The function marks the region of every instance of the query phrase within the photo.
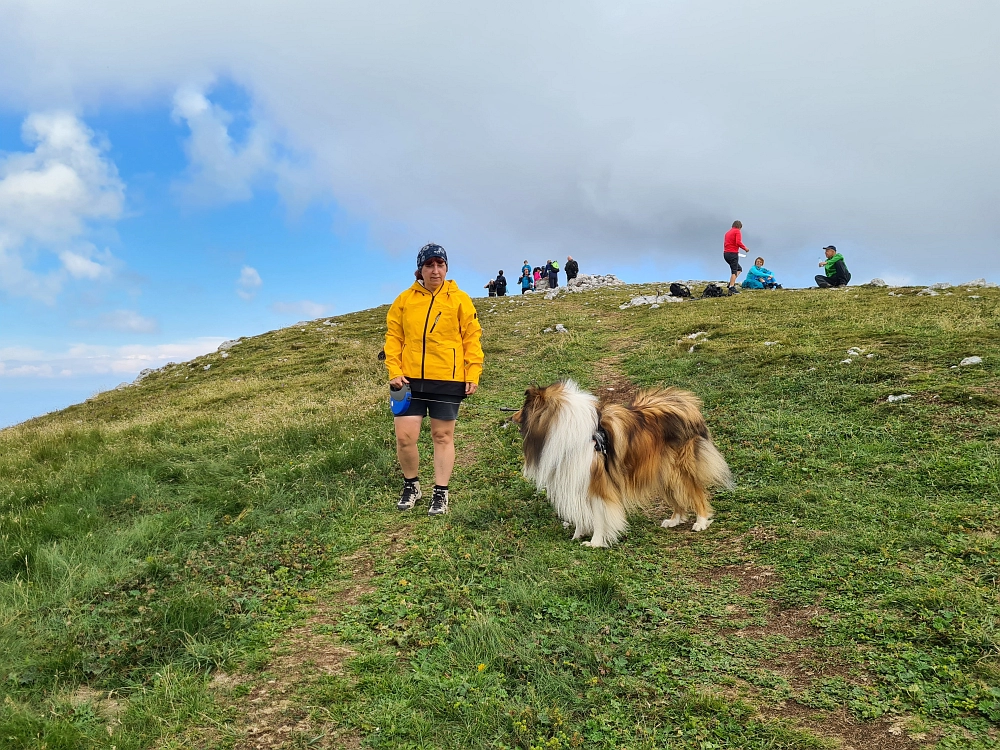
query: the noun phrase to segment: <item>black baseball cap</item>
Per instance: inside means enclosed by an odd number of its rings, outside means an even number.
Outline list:
[[[830,245],[823,248],[825,250],[832,250],[836,252],[837,249],[836,248],[834,245]]]

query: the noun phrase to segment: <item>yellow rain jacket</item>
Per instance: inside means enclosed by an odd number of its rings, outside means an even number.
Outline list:
[[[390,380],[401,375],[409,378],[478,383],[482,370],[484,356],[480,341],[481,329],[477,312],[469,295],[459,289],[455,281],[446,279],[437,293],[433,295],[417,281],[398,296],[388,311],[384,352]]]

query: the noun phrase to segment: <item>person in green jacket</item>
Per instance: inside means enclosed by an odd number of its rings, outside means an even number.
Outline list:
[[[819,266],[825,268],[825,274],[815,275],[815,281],[820,288],[826,288],[846,286],[851,278],[842,254],[838,252],[835,246],[831,245],[824,248],[826,260],[820,262]]]

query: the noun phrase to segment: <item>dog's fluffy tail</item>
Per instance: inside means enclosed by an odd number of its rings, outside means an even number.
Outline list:
[[[735,485],[731,471],[726,461],[711,440],[700,437],[697,448],[697,464],[698,478],[704,487],[714,487],[726,489],[732,489]]]

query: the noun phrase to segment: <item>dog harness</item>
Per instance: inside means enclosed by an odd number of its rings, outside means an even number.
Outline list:
[[[608,452],[608,435],[606,430],[599,426],[593,436],[593,440],[595,445],[595,451],[607,456]]]

